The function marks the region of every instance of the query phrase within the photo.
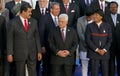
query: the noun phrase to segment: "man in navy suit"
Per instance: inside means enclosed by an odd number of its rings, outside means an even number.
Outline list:
[[[78,42],[77,35],[76,31],[74,29],[67,26],[68,21],[68,17],[67,14],[60,14],[59,17],[59,22],[58,26],[50,31],[49,40],[48,38],[49,42],[49,43],[51,51],[51,63],[52,67],[51,67],[52,69],[51,76],[73,76],[73,72],[72,72],[75,59],[74,53],[76,50]]]
[[[93,13],[94,22],[87,25],[86,29],[85,36],[86,43],[88,47],[88,56],[90,59],[91,72],[91,76],[98,76],[98,68],[100,65],[102,72],[102,76],[110,76],[108,75],[108,71],[109,57],[110,57],[109,54],[109,49],[111,45],[112,39],[112,33],[111,26],[109,24],[102,21],[103,17],[103,13],[102,10],[98,10],[96,11],[95,11],[94,15]]]
[[[101,9],[103,11],[104,15],[105,15],[110,13],[108,5],[109,5],[109,2],[108,2],[104,0],[94,0],[91,4],[91,9],[92,7],[94,12],[95,11],[99,9]]]
[[[6,7],[9,11],[9,18],[12,19],[16,16],[19,11],[19,9],[21,5],[26,4],[30,4],[24,1],[18,0],[14,0],[9,2],[8,1],[5,5],[5,9]],[[10,11],[13,9],[14,7],[14,11]],[[20,6],[18,5],[17,5],[19,2]]]
[[[76,3],[71,2],[70,4],[69,0],[62,0],[62,4],[61,2],[60,6],[61,4],[60,9],[61,10],[60,13],[66,13],[67,14],[69,19],[68,20],[68,26],[74,28],[76,31],[77,21],[78,17],[80,17],[80,10]]]
[[[42,41],[43,45],[43,47],[45,47],[43,54],[43,67],[44,65],[43,69],[43,73],[48,76],[50,76],[50,70],[51,72],[50,67],[50,54],[51,52],[49,47],[48,38],[50,30],[51,30],[57,26],[58,26],[58,16],[60,12],[60,7],[59,3],[55,2],[52,2],[50,8],[50,13],[45,15],[45,16],[44,20],[45,18],[44,22],[42,19],[42,22],[46,23],[44,24],[44,28],[42,28],[43,32],[43,37],[44,41]],[[39,25],[41,25],[40,23]]]
[[[44,62],[46,61],[45,56],[45,54],[44,56],[46,49],[45,51],[44,40],[44,33],[46,20],[45,19],[46,14],[49,14],[50,11],[49,6],[48,4],[48,8],[47,5],[48,3],[49,5],[49,1],[47,0],[38,0],[36,3],[36,7],[35,8],[32,12],[32,17],[36,19],[38,24],[38,29],[40,36],[40,41],[42,50],[41,50],[43,54],[43,60],[42,58],[43,62],[42,65],[43,69],[42,72],[42,76],[46,76],[48,71],[46,71],[47,67],[45,67],[47,63],[48,62]],[[39,61],[37,61],[37,65],[36,70],[37,68],[37,74],[39,74],[40,66],[41,62]]]

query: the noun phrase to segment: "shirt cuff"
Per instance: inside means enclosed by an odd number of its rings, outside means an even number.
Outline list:
[[[106,52],[108,51],[106,49],[102,49]]]
[[[98,51],[98,47],[95,51],[96,53]]]

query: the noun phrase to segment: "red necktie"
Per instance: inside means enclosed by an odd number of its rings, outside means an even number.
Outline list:
[[[67,4],[65,5],[66,13],[68,13],[68,5]]]
[[[28,31],[28,25],[26,20],[24,20],[24,28],[27,33]]]
[[[62,38],[64,43],[65,39],[64,34],[64,29],[62,29],[61,32]]]

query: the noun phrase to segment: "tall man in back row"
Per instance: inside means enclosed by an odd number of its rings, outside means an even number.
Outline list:
[[[15,61],[16,69],[16,76],[24,76],[25,72],[25,64],[27,64],[28,70],[28,72],[29,76],[37,76],[36,73],[36,60],[38,56],[38,60],[41,60],[42,57],[40,51],[41,49],[40,44],[39,31],[38,33],[37,21],[32,18],[31,19],[31,15],[32,7],[29,5],[22,5],[20,9],[20,15],[16,17],[12,20],[10,21],[9,26],[7,30],[7,53],[8,57],[7,55],[8,62],[10,62]]]

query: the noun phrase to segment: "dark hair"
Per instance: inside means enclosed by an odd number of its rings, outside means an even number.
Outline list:
[[[97,13],[98,14],[104,18],[104,14],[102,10],[100,9],[97,10],[93,13]]]
[[[116,4],[118,8],[118,3],[114,1],[113,1],[109,3],[108,7],[110,8],[111,3],[112,4]]]
[[[94,14],[93,9],[91,7],[87,7],[86,10],[85,14],[86,16],[90,16]]]
[[[24,10],[25,12],[29,9],[27,8],[33,8],[28,4],[22,4],[20,8],[20,12],[21,14]]]

